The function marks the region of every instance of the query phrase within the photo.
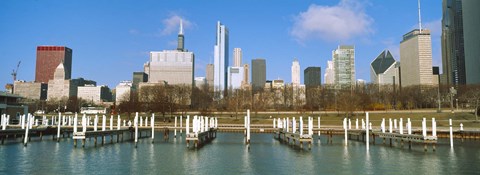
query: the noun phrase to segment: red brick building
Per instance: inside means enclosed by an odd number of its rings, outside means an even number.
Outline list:
[[[71,79],[72,53],[72,49],[62,46],[38,46],[37,49],[36,67],[35,76],[35,82],[39,82],[48,83],[49,80],[53,79],[55,70],[62,61],[64,63],[65,73],[66,74],[65,79]]]

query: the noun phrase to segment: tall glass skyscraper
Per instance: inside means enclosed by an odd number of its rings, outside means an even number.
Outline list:
[[[443,0],[443,6],[442,29],[442,61],[444,81],[446,81],[441,83],[451,86],[454,85],[462,85],[466,84],[465,56],[464,47],[463,19],[462,0]]]
[[[332,52],[332,53],[334,68],[334,84],[339,88],[350,87],[354,85],[355,85],[356,81],[355,76],[355,50],[354,46],[342,45]]]
[[[228,59],[229,53],[229,41],[229,37],[228,30],[225,25],[222,25],[219,20],[217,23],[216,38],[216,43],[214,47],[214,89],[216,92],[220,92],[216,98],[223,98],[224,93],[227,88],[227,84],[228,78],[227,73],[229,62],[229,57]]]

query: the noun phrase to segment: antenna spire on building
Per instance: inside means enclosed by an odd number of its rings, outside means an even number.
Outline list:
[[[418,9],[419,23],[419,29],[421,33],[422,31],[421,16],[421,8],[420,3],[421,5],[420,0],[418,0]]]
[[[183,35],[184,31],[183,33],[183,22],[181,18],[180,20],[180,24],[179,35]]]

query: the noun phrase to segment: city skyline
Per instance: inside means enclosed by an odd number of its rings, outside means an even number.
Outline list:
[[[369,62],[384,49],[390,49],[395,58],[399,59],[399,44],[403,34],[417,27],[417,0],[388,2],[376,0],[316,2],[317,4],[282,1],[274,3],[249,1],[212,3],[202,4],[210,8],[223,7],[214,15],[204,14],[206,10],[194,8],[197,2],[187,1],[163,3],[160,10],[151,8],[159,2],[149,1],[135,4],[123,3],[112,4],[100,2],[91,10],[87,10],[88,4],[75,2],[67,4],[27,1],[30,4],[0,2],[0,19],[7,23],[16,24],[0,30],[0,35],[6,43],[0,50],[4,67],[0,73],[0,84],[12,83],[11,70],[15,68],[18,61],[22,61],[18,74],[18,80],[34,81],[35,48],[40,45],[59,45],[68,47],[75,51],[72,57],[72,78],[81,77],[114,87],[122,80],[131,80],[131,72],[142,71],[143,62],[149,58],[149,50],[171,50],[177,48],[177,32],[180,19],[183,19],[183,26],[189,38],[184,47],[196,54],[195,76],[205,76],[205,65],[213,62],[213,52],[211,46],[215,44],[215,23],[219,20],[226,24],[230,30],[229,53],[236,47],[242,48],[243,62],[250,63],[253,58],[264,58],[268,62],[267,79],[289,79],[290,73],[282,70],[289,69],[292,57],[298,58],[301,67],[317,66],[325,68],[327,61],[331,59],[331,51],[339,45],[348,44],[356,45],[356,78],[370,80]],[[442,2],[422,1],[422,15],[424,26],[432,31],[433,66],[441,66],[440,37],[441,30]],[[322,28],[318,16],[333,16],[326,10],[343,9],[358,15],[339,14],[342,18],[340,22],[352,23],[350,30],[338,30],[334,33],[329,33]],[[244,17],[226,13],[233,10],[240,13],[233,5],[240,7],[249,7],[253,13],[264,10],[259,7],[263,3],[272,4],[269,13],[252,20],[248,14]],[[366,23],[353,23],[351,19],[355,19]],[[340,26],[329,26],[336,29],[345,29]],[[312,22],[320,24],[317,26],[308,26]],[[55,15],[48,11],[59,11]],[[231,64],[233,55],[229,54]]]

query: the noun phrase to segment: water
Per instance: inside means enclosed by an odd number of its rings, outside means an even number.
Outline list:
[[[252,134],[250,150],[245,147],[242,133],[218,133],[218,137],[212,142],[197,150],[187,149],[184,139],[171,139],[167,142],[163,141],[162,133],[158,132],[154,145],[150,139],[140,139],[136,150],[133,142],[127,141],[120,143],[110,144],[94,147],[93,140],[87,141],[86,148],[73,148],[73,139],[63,139],[58,143],[50,140],[46,136],[42,142],[35,138],[25,147],[18,141],[9,140],[5,145],[0,145],[0,174],[480,174],[480,156],[479,141],[466,141],[462,143],[456,139],[454,143],[454,150],[450,149],[448,140],[442,138],[437,145],[437,152],[432,152],[430,145],[428,153],[423,151],[423,145],[414,145],[410,151],[406,145],[403,149],[398,146],[391,147],[379,143],[370,146],[370,151],[366,152],[364,143],[350,140],[347,147],[343,146],[342,136],[334,137],[333,144],[327,144],[327,138],[315,139],[311,150],[304,150],[283,144],[273,138],[271,134]]]

